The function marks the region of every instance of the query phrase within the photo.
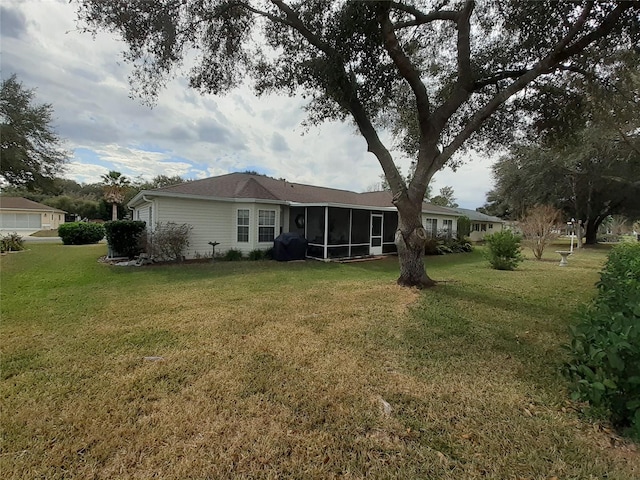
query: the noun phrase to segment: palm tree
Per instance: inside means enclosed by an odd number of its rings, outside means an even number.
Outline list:
[[[125,197],[126,189],[130,184],[130,180],[119,172],[115,171],[108,171],[110,173],[101,175],[103,185],[104,197],[107,202],[112,204],[112,220],[118,220],[118,205],[122,203]]]

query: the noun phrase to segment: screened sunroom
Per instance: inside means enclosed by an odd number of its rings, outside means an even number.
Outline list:
[[[394,239],[398,221],[397,211],[393,209],[379,209],[373,210],[359,207],[339,206],[328,204],[312,204],[301,206],[291,206],[289,213],[289,231],[298,233],[305,236],[308,241],[307,256],[320,259],[340,259],[373,256],[397,252]]]

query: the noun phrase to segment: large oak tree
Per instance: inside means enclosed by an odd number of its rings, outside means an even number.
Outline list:
[[[124,56],[136,66],[132,81],[137,94],[153,97],[171,73],[189,63],[190,84],[203,92],[217,94],[228,91],[248,77],[254,79],[257,92],[274,91],[305,94],[310,100],[308,107],[310,121],[351,118],[383,169],[400,216],[396,238],[400,263],[399,285],[428,286],[434,283],[426,274],[422,257],[426,236],[421,220],[422,201],[429,181],[465,144],[486,139],[505,142],[510,132],[527,121],[519,112],[539,86],[575,72],[593,71],[597,59],[637,40],[639,2],[461,1],[317,1],[185,0],[140,1],[136,0],[81,0],[80,17],[88,30],[103,29],[119,33],[130,47]],[[415,173],[408,184],[400,174],[388,147],[381,142],[378,129],[391,126],[401,136],[403,148],[414,155]]]
[[[564,97],[562,101],[543,95],[538,99],[539,113],[530,135],[512,146],[507,154],[494,165],[495,188],[488,194],[487,212],[508,218],[519,219],[528,208],[538,203],[551,204],[563,210],[565,217],[581,221],[585,228],[586,243],[594,245],[599,226],[612,215],[625,215],[633,219],[640,216],[640,51],[623,51],[602,61],[599,68],[607,72],[604,78],[597,79],[586,77],[563,85]]]
[[[24,187],[30,190],[38,189],[47,191],[52,189],[55,176],[61,171],[68,155],[61,146],[62,142],[52,126],[53,107],[49,104],[35,104],[35,90],[26,88],[15,74],[2,81],[0,92],[0,177],[4,183],[16,187]]]

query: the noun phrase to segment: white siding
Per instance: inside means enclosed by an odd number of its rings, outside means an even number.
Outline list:
[[[151,229],[153,225],[153,221],[150,218],[151,208],[151,204],[144,204],[144,205],[136,209],[134,215],[134,220],[139,221],[145,221],[147,229]]]
[[[167,198],[157,197],[151,202],[135,208],[133,215],[133,219],[145,221],[149,225],[149,216],[151,211],[153,216],[151,227],[158,223],[173,222],[179,224],[188,224],[192,226],[188,249],[185,253],[186,258],[194,258],[198,256],[211,255],[212,247],[208,242],[218,242],[215,253],[223,253],[231,248],[240,250],[246,255],[251,251],[257,249],[267,250],[273,246],[273,242],[258,242],[258,210],[271,210],[275,212],[275,221],[274,238],[281,234],[282,218],[287,218],[284,207],[276,204],[253,203],[247,202],[227,202],[187,199]],[[249,242],[237,242],[237,212],[240,208],[249,210]]]
[[[216,252],[223,252],[235,246],[235,222],[232,217],[235,213],[235,203],[171,198],[156,198],[154,202],[154,222],[162,223],[173,222],[179,224],[188,224],[192,226],[189,246],[184,255],[188,258],[194,258],[198,255],[210,255],[213,247],[207,242],[217,242],[221,245],[216,246]]]
[[[444,224],[444,220],[452,220],[452,230],[451,234],[455,235],[457,231],[457,217],[433,213],[422,213],[422,221],[423,225],[426,225],[426,219],[437,219],[437,233],[439,233],[443,230]]]
[[[249,203],[242,203],[238,202],[229,204],[232,208],[231,215],[231,228],[232,248],[241,250],[245,255],[251,251],[257,249],[266,250],[273,247],[273,241],[265,242],[258,242],[258,232],[259,210],[270,210],[275,212],[275,220],[274,239],[280,234],[282,206],[275,204]],[[244,209],[249,210],[249,242],[237,242],[237,210]],[[229,247],[220,249],[222,251],[228,250]]]

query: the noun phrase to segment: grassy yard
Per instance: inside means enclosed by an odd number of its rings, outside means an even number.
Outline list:
[[[29,245],[28,251],[1,257],[2,436],[0,470],[3,479],[105,479],[266,478],[539,479],[640,478],[639,450],[579,414],[580,406],[567,402],[566,384],[559,371],[573,311],[592,297],[606,250],[583,251],[571,257],[567,268],[558,268],[559,256],[551,251],[542,262],[528,260],[515,272],[490,271],[480,252],[427,259],[431,277],[447,281],[424,293],[395,286],[397,259],[348,264],[247,262],[133,268],[109,266],[96,262],[107,246]]]

